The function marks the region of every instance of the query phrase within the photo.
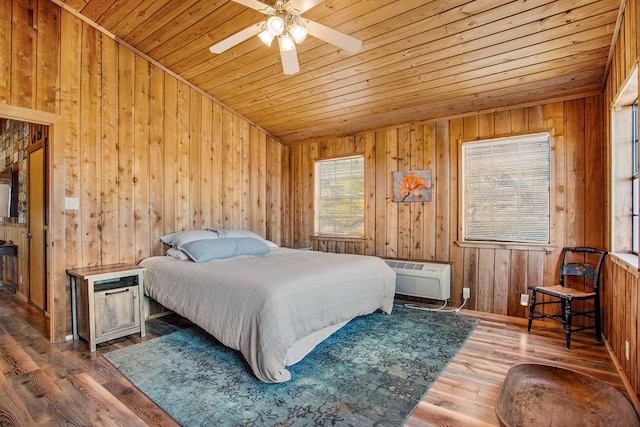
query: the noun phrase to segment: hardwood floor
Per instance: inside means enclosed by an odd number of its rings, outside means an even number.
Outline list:
[[[535,322],[531,334],[527,333],[524,319],[490,315],[483,318],[470,338],[415,409],[406,426],[499,426],[495,411],[495,403],[501,386],[509,368],[518,363],[528,362],[548,364],[572,369],[592,375],[614,386],[627,395],[624,385],[604,345],[596,345],[592,333],[577,333],[572,335],[571,350],[564,347],[564,335],[554,322]]]
[[[102,355],[106,352],[142,341],[135,335],[101,344],[93,355],[88,350],[87,343],[81,340],[55,344],[49,343],[45,336],[47,329],[46,319],[37,309],[7,291],[0,291],[0,397],[0,425],[17,425],[21,426],[52,425],[133,426],[137,425],[174,426],[174,421],[126,380]],[[606,381],[624,392],[624,386],[604,346],[594,345],[592,335],[579,333],[573,337],[571,350],[565,349],[563,333],[554,325],[534,323],[535,333],[527,334],[524,320],[493,315],[478,317],[482,320],[463,348],[429,391],[406,422],[406,426],[498,426],[494,404],[504,377],[511,366],[519,362],[541,362],[567,367],[588,373]],[[189,326],[189,322],[174,315],[147,321],[147,340]]]

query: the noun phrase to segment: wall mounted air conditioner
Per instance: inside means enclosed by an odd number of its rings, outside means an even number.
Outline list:
[[[445,300],[450,298],[450,282],[451,268],[450,264],[395,260],[385,259],[385,262],[396,272],[396,293],[399,294],[439,300]]]

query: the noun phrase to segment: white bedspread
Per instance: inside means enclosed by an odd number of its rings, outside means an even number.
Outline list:
[[[291,378],[285,364],[287,349],[300,339],[315,331],[380,309],[387,314],[392,310],[395,287],[395,273],[384,261],[376,257],[327,253],[274,247],[269,254],[262,256],[246,256],[200,263],[179,260],[165,256],[153,257],[143,260],[140,265],[147,267],[144,279],[145,293],[166,307],[196,323],[227,346],[240,351],[248,362],[257,378],[265,382],[284,382]]]

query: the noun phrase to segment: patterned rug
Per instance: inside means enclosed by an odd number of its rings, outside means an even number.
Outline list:
[[[239,352],[224,347],[196,326],[108,353],[104,356],[139,389],[183,426],[400,426],[467,339],[477,324],[476,320],[455,315],[415,310],[396,305],[391,315],[376,313],[354,319],[318,346],[300,362],[289,368],[293,378],[287,383],[265,384],[255,378]]]

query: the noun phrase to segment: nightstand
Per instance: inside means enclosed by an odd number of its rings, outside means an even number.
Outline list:
[[[66,271],[71,279],[72,317],[73,339],[81,337],[88,341],[91,353],[96,351],[96,344],[135,333],[140,333],[141,338],[145,336],[145,326],[143,314],[143,274],[146,268],[130,264],[115,264],[102,266],[70,269]]]
[[[0,245],[0,258],[4,256],[8,257],[9,265],[10,283],[0,283],[0,289],[6,288],[11,290],[12,293],[16,294],[16,268],[17,246],[12,244],[7,244],[6,242]],[[1,259],[0,260],[0,267],[4,266]],[[0,277],[2,277],[2,273],[0,271]]]

